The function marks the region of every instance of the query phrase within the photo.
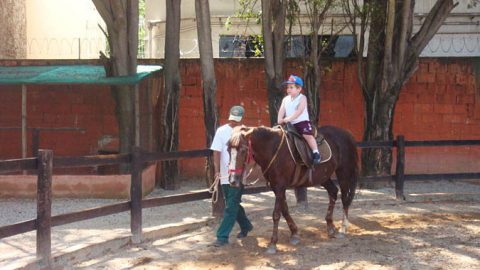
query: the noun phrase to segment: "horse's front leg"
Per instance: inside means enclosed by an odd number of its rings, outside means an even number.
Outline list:
[[[279,220],[281,215],[282,199],[280,195],[279,197],[279,192],[275,191],[275,205],[274,210],[272,215],[273,223],[273,229],[270,243],[268,247],[266,252],[269,254],[275,254],[277,251],[276,243],[278,242],[278,230]]]
[[[287,202],[286,199],[285,192],[283,193],[282,208],[282,214],[286,221],[288,225],[291,232],[291,236],[290,241],[291,244],[296,245],[300,243],[300,239],[298,235],[298,228],[293,219],[290,215]]]

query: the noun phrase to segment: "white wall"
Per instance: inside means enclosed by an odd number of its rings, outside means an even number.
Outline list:
[[[98,24],[104,25],[103,21],[96,10],[94,5],[91,0],[27,0],[27,57],[31,59],[75,59],[98,58],[100,50],[105,50],[106,44],[106,40],[103,34],[99,29]]]

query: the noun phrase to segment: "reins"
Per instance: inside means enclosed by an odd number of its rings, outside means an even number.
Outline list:
[[[273,163],[276,159],[281,148],[285,140],[286,135],[285,134],[285,130],[284,132],[283,128],[279,128],[282,130],[282,138],[280,143],[275,153],[267,167],[262,173],[265,175],[265,174],[270,168]]]

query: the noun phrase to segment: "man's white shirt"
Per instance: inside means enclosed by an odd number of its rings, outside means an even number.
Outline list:
[[[220,157],[220,168],[221,184],[229,184],[228,179],[228,169],[229,161],[230,157],[228,151],[228,142],[230,139],[233,129],[229,124],[225,124],[217,129],[210,149],[214,151],[218,151],[221,152]]]

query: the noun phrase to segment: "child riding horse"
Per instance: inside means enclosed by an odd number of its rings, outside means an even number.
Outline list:
[[[285,193],[287,188],[299,187],[292,184],[294,180],[296,165],[290,153],[284,129],[276,129],[265,127],[251,127],[241,126],[234,129],[229,143],[230,159],[229,169],[230,173],[229,183],[234,186],[240,186],[243,180],[245,164],[249,156],[261,167],[264,177],[275,194],[275,205],[273,213],[273,231],[267,253],[277,253],[276,244],[278,240],[278,225],[281,213],[284,217],[291,232],[291,244],[299,244],[298,228],[289,213]],[[348,209],[354,197],[359,174],[358,165],[358,157],[355,141],[349,132],[333,126],[326,126],[318,129],[330,146],[332,151],[332,157],[327,161],[315,166],[312,176],[312,183],[305,182],[301,185],[322,185],[327,191],[329,195],[329,205],[325,219],[327,223],[327,230],[329,237],[335,237],[336,229],[333,223],[333,211],[337,197],[338,189],[331,178],[332,174],[336,174],[341,193],[344,213],[341,230],[337,237],[343,237],[348,227]],[[307,167],[302,167],[302,173],[306,173]]]

